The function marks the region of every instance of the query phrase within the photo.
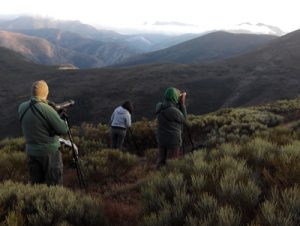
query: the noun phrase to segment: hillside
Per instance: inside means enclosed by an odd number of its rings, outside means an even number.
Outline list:
[[[69,99],[74,99],[76,103],[69,113],[72,123],[79,124],[83,121],[92,122],[108,122],[112,111],[115,107],[127,99],[133,100],[135,111],[132,120],[137,120],[143,117],[155,118],[154,108],[157,102],[162,100],[164,91],[169,85],[187,91],[187,109],[190,114],[201,114],[213,111],[223,107],[251,105],[259,103],[263,103],[284,98],[292,98],[299,95],[300,86],[299,77],[300,67],[297,61],[300,59],[299,40],[300,31],[296,31],[275,40],[263,48],[254,52],[215,64],[196,64],[192,65],[174,64],[161,64],[141,66],[123,69],[105,69],[58,71],[53,68],[36,66],[24,61],[19,68],[20,61],[15,62],[14,53],[9,62],[1,60],[0,66],[5,72],[0,75],[0,84],[10,84],[5,87],[5,94],[1,98],[0,105],[9,107],[1,109],[1,113],[5,118],[1,117],[1,136],[13,135],[20,131],[16,118],[17,105],[29,97],[31,84],[34,80],[44,79],[50,84],[50,99],[59,102]],[[0,59],[7,58],[7,53],[1,49]],[[7,67],[8,63],[16,67]],[[31,69],[23,72],[23,68]],[[4,87],[0,87],[3,93]]]
[[[87,225],[117,226],[213,225],[217,226],[232,225],[279,225],[298,226],[300,222],[299,215],[300,201],[300,131],[299,110],[300,98],[289,100],[283,100],[268,104],[249,108],[224,109],[204,115],[188,115],[187,124],[189,131],[183,130],[183,151],[178,159],[167,159],[167,165],[158,170],[155,168],[159,153],[155,137],[156,122],[145,120],[134,122],[132,126],[132,135],[126,136],[124,151],[109,149],[109,125],[83,123],[72,128],[73,138],[79,150],[81,168],[87,187],[79,187],[76,171],[70,164],[72,150],[65,144],[61,149],[64,165],[64,181],[63,186],[30,185],[29,180],[24,138],[9,138],[0,141],[0,205],[3,209],[3,215],[0,219],[2,225],[18,221],[22,225],[49,225],[72,225],[76,226]],[[191,150],[189,133],[196,146]]]
[[[44,39],[55,45],[69,50],[75,52],[78,56],[82,55],[81,59],[76,62],[76,66],[85,68],[90,67],[100,67],[118,63],[132,56],[143,53],[169,47],[193,38],[199,36],[198,34],[171,35],[151,33],[143,33],[127,35],[120,34],[116,32],[108,30],[98,29],[90,25],[81,23],[80,21],[63,21],[40,17],[30,17],[24,16],[12,20],[0,21],[0,28],[6,31],[15,32]],[[95,64],[94,62],[96,58],[101,63]],[[80,60],[84,62],[80,64]]]
[[[213,32],[193,39],[165,49],[132,57],[117,65],[118,66],[130,66],[142,64],[165,63],[201,63],[219,60],[248,52],[253,50],[269,42],[278,36],[264,35],[242,34],[236,34],[220,31],[218,32]]]
[[[42,38],[35,37],[13,32],[4,31],[0,31],[0,46],[13,50],[19,53],[36,63],[49,65],[72,64],[76,65],[79,67],[100,67],[104,65],[104,62],[97,58],[84,53],[82,53],[56,45]]]
[[[238,106],[246,103],[249,104],[253,104],[268,100],[274,100],[282,98],[290,98],[300,94],[299,83],[300,66],[298,62],[300,58],[300,29],[275,40],[258,50],[230,60],[225,60],[221,65],[231,68],[239,68],[240,73],[244,73],[245,79],[236,88],[233,95],[227,100],[225,106]]]

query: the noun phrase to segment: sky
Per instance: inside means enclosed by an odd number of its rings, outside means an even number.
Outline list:
[[[289,32],[300,28],[300,1],[294,0],[1,0],[0,15],[13,15],[22,14],[47,17],[63,20],[78,20],[84,23],[106,27],[133,28],[150,27],[156,22],[178,22],[190,25],[188,29],[209,30],[227,28],[245,22],[258,23],[258,22],[279,27],[285,32]]]

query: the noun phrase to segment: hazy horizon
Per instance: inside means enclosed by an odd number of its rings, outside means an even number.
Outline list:
[[[201,32],[209,30],[227,29],[232,28],[239,24],[247,22],[254,23],[263,23],[268,25],[277,26],[285,32],[289,32],[300,28],[300,15],[298,12],[299,4],[296,0],[276,1],[271,1],[267,0],[262,2],[257,0],[247,1],[230,0],[222,2],[214,0],[208,2],[192,0],[180,1],[174,1],[166,0],[162,1],[154,0],[150,1],[140,0],[132,0],[122,1],[114,0],[106,1],[87,0],[83,1],[79,0],[75,2],[70,0],[60,1],[56,0],[48,1],[42,1],[32,0],[24,1],[10,0],[2,3],[1,6],[0,14],[4,16],[13,15],[24,15],[37,16],[51,18],[58,20],[76,20],[99,27],[108,28],[117,28],[121,30],[151,30],[160,29],[161,31],[178,32]]]

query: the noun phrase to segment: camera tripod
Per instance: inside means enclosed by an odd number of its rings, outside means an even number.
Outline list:
[[[86,188],[87,186],[83,176],[82,172],[78,155],[78,149],[74,143],[73,140],[69,125],[69,121],[67,116],[65,114],[64,119],[64,120],[68,128],[68,134],[72,149],[73,160],[74,162],[74,166],[76,169],[79,185],[82,188]]]

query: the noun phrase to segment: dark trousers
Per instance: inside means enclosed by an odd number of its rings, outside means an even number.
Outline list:
[[[126,134],[126,129],[113,127],[111,129],[111,136],[112,148],[114,149],[118,149],[122,150],[122,148]]]
[[[31,183],[33,184],[37,184],[44,183],[48,185],[62,185],[63,183],[63,165],[62,156],[60,151],[56,151],[54,152],[46,155],[40,156],[36,156],[28,155],[28,163],[30,178]]]
[[[170,148],[162,146],[159,146],[159,157],[157,163],[157,168],[161,168],[161,167],[166,165],[167,159],[168,158],[178,158],[179,156],[180,148]]]

